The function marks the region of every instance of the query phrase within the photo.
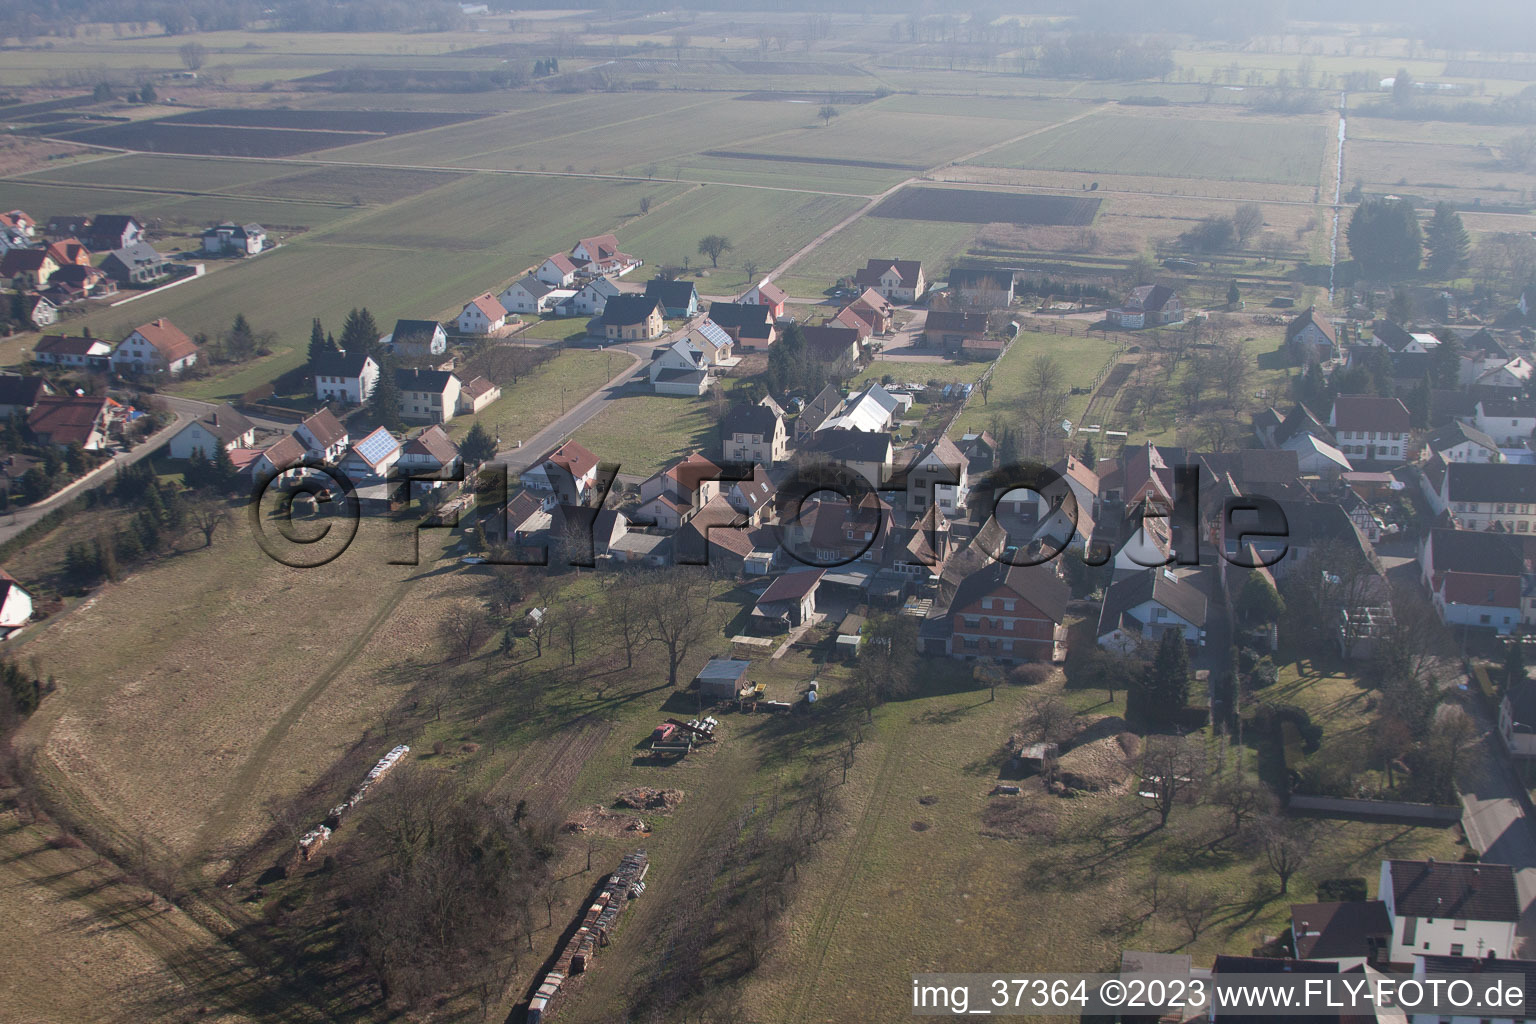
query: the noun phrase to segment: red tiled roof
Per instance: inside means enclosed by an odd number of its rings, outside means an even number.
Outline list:
[[[28,425],[36,433],[46,435],[54,444],[86,443],[102,425],[109,401],[105,396],[42,395],[28,417]]]
[[[198,347],[186,334],[165,318],[159,318],[140,326],[135,331],[156,349],[167,362],[176,362],[198,352]]]
[[[698,490],[702,482],[711,479],[719,479],[720,467],[702,454],[694,453],[681,460],[663,472],[663,476],[675,480],[682,491],[690,494]]]
[[[771,282],[765,280],[757,286],[759,298],[768,304],[778,304],[787,301],[788,297],[787,293]]]
[[[554,464],[566,470],[574,478],[582,477],[596,466],[599,460],[596,455],[577,442],[568,441],[547,455],[544,461]]]
[[[557,270],[561,271],[562,274],[569,274],[574,273],[576,269],[575,265],[565,253],[555,253],[547,258],[546,262],[552,263]]]
[[[267,448],[263,452],[267,459],[276,469],[280,471],[304,458],[306,453],[304,446],[291,434],[285,436]]]
[[[1453,604],[1510,608],[1518,608],[1520,604],[1520,581],[1518,576],[1445,571],[1441,578],[1441,592],[1446,603]]]
[[[506,316],[507,311],[493,294],[486,292],[472,299],[466,305],[466,310],[470,307],[476,307],[488,320],[493,322]]]
[[[322,446],[327,448],[347,438],[347,430],[328,408],[323,408],[301,422]]]

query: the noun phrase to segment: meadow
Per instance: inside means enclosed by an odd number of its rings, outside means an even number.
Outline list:
[[[1049,355],[1061,365],[1065,386],[1071,389],[1087,389],[1118,352],[1120,338],[1096,336],[1079,336],[1024,331],[1019,334],[994,371],[990,395],[984,402],[979,393],[972,395],[950,433],[952,437],[989,429],[994,419],[1006,423],[1020,421],[1024,413],[1025,382],[1031,363],[1041,355]],[[1091,397],[1087,392],[1069,396],[1067,417],[1076,423]]]
[[[1221,120],[1193,118],[1183,114],[1134,116],[1116,113],[1100,115],[1054,129],[1017,145],[999,149],[973,162],[1029,169],[1135,174],[1196,179],[1237,179],[1288,184],[1311,184],[1319,180],[1327,131],[1321,120],[1261,120],[1247,116]]]
[[[576,431],[574,439],[605,460],[619,463],[621,474],[646,477],[673,461],[696,451],[712,449],[716,434],[708,397],[674,397],[637,392],[609,401],[598,415]]]

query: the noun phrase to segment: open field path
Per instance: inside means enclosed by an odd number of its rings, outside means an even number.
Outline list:
[[[903,749],[902,741],[911,718],[906,715],[891,715],[880,738],[886,749],[872,795],[859,818],[844,861],[837,874],[837,878],[814,921],[802,962],[795,966],[799,984],[786,1019],[796,1021],[810,1021],[822,969],[851,895],[856,887],[876,831],[884,824],[893,782]]]
[[[218,803],[208,814],[183,862],[183,868],[194,868],[208,848],[228,832],[233,817],[256,799],[255,790],[258,782],[296,722],[342,672],[349,667],[395,610],[411,585],[413,578],[398,583],[363,629],[358,632],[326,668],[271,725],[245,762],[233,776]]]
[[[1105,104],[1095,106],[1063,120],[1042,126],[943,162],[918,175],[906,179],[870,198],[866,205],[823,232],[774,268],[763,279],[771,280],[785,271],[839,232],[864,217],[882,201],[904,188],[917,183],[942,168],[954,164],[962,164],[992,151],[1095,115],[1109,105]]]

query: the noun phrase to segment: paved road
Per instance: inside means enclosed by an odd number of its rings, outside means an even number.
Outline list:
[[[507,465],[509,474],[520,474],[550,450],[598,414],[607,403],[624,395],[630,382],[638,377],[643,378],[651,351],[661,343],[662,339],[611,346],[608,351],[619,351],[631,357],[632,361],[627,369],[620,370],[612,380],[589,394],[549,425],[528,439],[523,439],[522,447],[499,452],[492,461]]]
[[[1524,791],[1500,745],[1495,723],[1477,701],[1468,699],[1464,704],[1486,734],[1458,780],[1464,806],[1463,825],[1469,843],[1486,862],[1508,864],[1515,867],[1522,914],[1517,933],[1522,947],[1519,953],[1525,957],[1536,951],[1536,825],[1526,813],[1522,796]]]

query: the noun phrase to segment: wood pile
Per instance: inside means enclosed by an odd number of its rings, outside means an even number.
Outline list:
[[[576,932],[561,950],[552,968],[546,975],[530,1003],[525,1020],[530,1024],[537,1024],[551,1017],[552,1003],[561,990],[567,979],[588,969],[598,948],[606,945],[619,917],[627,906],[628,901],[644,892],[644,879],[648,871],[648,859],[644,849],[626,855],[586,911]]]
[[[615,805],[635,810],[658,810],[671,811],[681,804],[684,795],[681,790],[670,788],[661,789],[643,786],[622,791],[615,800]]]
[[[373,785],[386,775],[410,751],[407,745],[399,745],[386,754],[369,772],[360,786],[348,799],[330,810],[324,822],[302,835],[292,852],[285,858],[279,860],[279,867],[287,874],[298,870],[311,861],[339,825],[342,817],[364,797]]]

